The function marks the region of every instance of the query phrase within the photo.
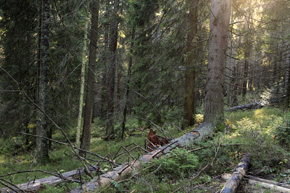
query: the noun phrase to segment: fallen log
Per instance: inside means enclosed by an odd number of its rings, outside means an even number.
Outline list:
[[[126,164],[124,164],[107,173],[94,178],[90,182],[79,187],[71,191],[71,193],[87,192],[91,192],[96,191],[96,189],[100,187],[105,185],[110,184],[114,181],[118,181],[137,170],[142,166],[142,164],[150,162],[152,159],[157,158],[169,152],[178,146],[182,147],[190,145],[194,143],[194,141],[201,140],[206,138],[210,136],[214,133],[214,126],[210,123],[203,123],[194,129],[190,132],[178,138],[173,140],[168,144],[153,151],[142,156],[138,159]]]
[[[44,185],[56,185],[61,183],[65,181],[63,180],[71,181],[75,181],[73,178],[74,175],[84,174],[85,173],[85,169],[83,168],[81,169],[73,170],[68,172],[62,173],[60,177],[54,176],[47,177],[45,178],[39,179],[25,183],[17,185],[18,188],[26,192],[38,192],[42,189]],[[13,193],[16,191],[11,190],[8,188],[2,188],[1,191],[1,193],[7,193],[5,192]],[[93,167],[88,169],[92,170],[96,170]],[[97,164],[95,167],[96,168],[98,168]]]
[[[274,184],[270,184],[265,182],[258,181],[249,179],[249,181],[248,179],[249,184],[256,185],[258,185],[264,188],[270,189],[274,191],[285,193],[290,193],[290,189],[288,188],[282,187],[284,186],[279,186]]]
[[[284,192],[290,192],[290,185],[278,182],[272,181],[273,180],[268,180],[260,178],[259,178],[255,176],[246,175],[245,178],[247,178],[250,184],[257,184],[263,187],[268,188],[272,190],[274,190]]]
[[[228,108],[227,111],[234,112],[232,111],[241,110],[245,110],[256,109],[263,108],[263,107],[268,105],[271,104],[280,103],[284,101],[285,97],[286,96],[280,96],[282,97],[272,98],[268,100],[261,101],[253,103],[240,105]]]
[[[231,177],[226,183],[221,191],[221,193],[235,193],[241,181],[245,175],[249,167],[250,163],[250,154],[245,154],[243,158],[236,168],[235,169],[235,170],[231,176]]]
[[[249,184],[261,186],[263,188],[269,189],[280,192],[288,192],[290,193],[290,185],[277,182],[260,178],[254,176],[246,175],[245,174],[245,179],[246,177]],[[232,174],[225,174],[221,177],[225,180],[226,180],[230,179],[231,175]]]
[[[238,110],[245,110],[256,109],[264,107],[264,106],[261,101],[260,102],[256,102],[254,103],[241,105],[228,108],[228,111],[232,112]]]

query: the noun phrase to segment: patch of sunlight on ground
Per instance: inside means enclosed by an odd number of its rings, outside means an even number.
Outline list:
[[[5,156],[3,155],[1,156],[0,157],[0,164],[6,163]]]

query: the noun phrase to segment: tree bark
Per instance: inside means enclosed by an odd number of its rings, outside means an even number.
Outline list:
[[[224,87],[224,72],[226,60],[226,55],[228,34],[228,30],[231,12],[231,0],[212,0],[211,5],[210,30],[209,48],[208,65],[207,81],[205,98],[204,111],[204,121],[207,122],[212,123],[215,125],[220,121],[224,120],[224,93],[223,95]]]
[[[247,50],[244,56],[245,58],[244,64],[244,68],[243,83],[243,88],[242,93],[243,97],[245,97],[247,92],[248,75],[249,66],[249,62],[248,57],[249,57],[249,53]]]
[[[92,16],[91,22],[90,39],[89,52],[88,73],[87,81],[86,102],[84,114],[84,118],[83,133],[82,138],[81,149],[88,150],[90,149],[91,127],[93,110],[94,102],[94,92],[95,72],[96,58],[97,50],[98,28],[99,3],[99,0],[94,0],[96,1],[91,2],[91,18]],[[79,153],[83,154],[85,153],[81,152]]]
[[[38,104],[42,111],[46,113],[47,105],[47,92],[49,59],[49,21],[50,13],[49,0],[42,0],[41,9],[41,14],[40,18],[41,22],[41,30],[40,39],[39,62],[40,66],[39,66],[38,99]],[[43,164],[47,162],[49,158],[48,151],[48,144],[46,139],[38,137],[36,140],[36,159],[37,163]],[[36,133],[38,136],[47,137],[47,129],[46,118],[44,114],[38,109],[37,116],[37,124]]]
[[[84,99],[85,81],[86,65],[87,47],[87,38],[88,24],[88,20],[86,17],[87,21],[85,23],[84,35],[83,46],[82,60],[81,77],[80,93],[79,102],[79,107],[78,116],[77,127],[76,142],[76,146],[79,147],[80,147],[80,142],[83,118],[83,113]]]
[[[290,86],[289,82],[290,78],[290,53],[288,50],[286,58],[286,65],[285,80],[285,93],[286,97],[285,102],[285,108],[286,110],[289,106],[290,94]]]
[[[248,23],[247,18],[245,18],[245,24],[244,28],[246,32],[245,36],[244,47],[244,60],[245,58],[244,65],[243,82],[243,88],[242,93],[243,97],[245,97],[247,92],[249,77],[249,69],[250,51],[251,47],[249,38],[249,26],[248,28],[249,22]]]
[[[232,90],[234,82],[234,66],[235,60],[234,62],[232,58],[233,56],[233,26],[231,26],[230,35],[229,39],[230,55],[231,57],[227,59],[228,65],[228,71],[227,75],[229,76],[228,80],[227,91],[227,105],[230,107],[232,104]],[[231,11],[231,23],[234,23],[233,11]],[[233,77],[230,76],[233,75]]]
[[[135,35],[135,29],[133,26],[131,37],[131,39],[130,54],[128,66],[127,81],[126,89],[125,100],[125,105],[123,110],[123,114],[122,129],[122,133],[121,138],[124,139],[124,134],[126,125],[127,111],[128,102],[129,92],[129,87],[130,81],[131,69],[133,62],[133,51]]]
[[[115,0],[114,3],[114,13],[113,18],[111,22],[110,43],[109,44],[110,58],[109,63],[110,65],[108,71],[109,71],[108,76],[108,100],[107,119],[106,130],[106,134],[108,137],[114,134],[114,104],[115,84],[115,78],[116,64],[116,60],[118,36],[118,27],[119,21],[118,16],[119,4],[119,0]]]
[[[197,44],[193,42],[195,37],[196,37],[198,29],[198,12],[197,7],[199,0],[187,0],[187,4],[190,8],[189,7],[188,22],[187,43],[187,56],[186,60],[185,81],[185,93],[184,114],[184,123],[182,128],[184,128],[188,126],[192,126],[195,122],[195,94],[196,82],[195,84],[196,75],[195,71],[196,65],[197,50],[195,44]]]

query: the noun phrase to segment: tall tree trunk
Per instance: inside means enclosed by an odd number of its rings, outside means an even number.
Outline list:
[[[109,71],[108,76],[108,103],[107,116],[106,135],[109,136],[113,134],[114,134],[114,104],[115,84],[115,77],[116,65],[116,61],[118,34],[118,27],[119,21],[118,16],[119,0],[115,0],[114,3],[114,10],[112,19],[111,24],[110,41],[109,45],[110,57],[109,63],[110,65],[108,71]]]
[[[242,94],[244,98],[247,92],[248,83],[249,79],[249,69],[250,53],[251,47],[249,37],[249,30],[247,18],[245,18],[245,27],[244,27],[246,32],[244,44],[244,65],[243,82],[243,87]]]
[[[84,33],[83,48],[82,59],[81,78],[80,94],[79,103],[78,119],[77,124],[76,144],[77,147],[80,147],[80,142],[82,125],[83,115],[84,98],[85,82],[86,63],[87,49],[87,39],[88,23],[88,19],[86,18]]]
[[[94,102],[94,92],[95,72],[96,58],[97,50],[98,28],[99,3],[99,0],[95,0],[91,2],[91,18],[92,16],[91,23],[90,38],[89,53],[88,70],[87,85],[86,98],[84,114],[84,119],[83,132],[82,139],[81,148],[85,150],[89,150],[90,149],[91,127],[93,110]],[[81,152],[79,152],[83,155],[85,153]]]
[[[230,55],[231,57],[227,59],[228,63],[228,71],[227,76],[228,74],[227,95],[227,104],[230,108],[232,104],[232,90],[234,82],[234,77],[230,77],[234,74],[234,62],[232,58],[233,56],[233,25],[231,26],[229,42],[230,50]],[[231,23],[234,23],[233,10],[231,13]]]
[[[212,124],[217,125],[219,121],[223,121],[224,117],[224,97],[223,93],[224,87],[224,72],[226,60],[226,55],[228,35],[228,30],[231,12],[231,0],[212,0],[211,3],[210,31],[209,47],[208,66],[207,81],[205,98],[204,111],[204,122],[214,123]]]
[[[132,29],[131,39],[130,54],[128,66],[127,78],[127,82],[125,98],[125,105],[123,110],[123,114],[122,129],[122,133],[121,138],[124,139],[125,128],[126,124],[127,111],[128,103],[129,91],[130,77],[131,73],[131,69],[133,62],[133,51],[135,35],[135,28]]]
[[[290,96],[290,82],[289,84],[290,76],[290,53],[288,50],[286,58],[286,66],[285,81],[285,96],[286,94],[285,103],[285,108],[286,110],[289,106]]]
[[[285,70],[285,72],[284,79],[285,77],[284,84],[284,94],[288,93],[287,92],[288,85],[289,79],[289,73],[290,65],[289,52],[288,54],[289,50],[286,54]],[[287,48],[288,50],[288,45]]]
[[[281,72],[282,68],[281,70],[282,62],[282,52],[280,48],[279,49],[279,45],[278,43],[279,53],[278,59],[277,63],[278,61],[277,68],[277,76],[276,81],[277,79],[277,84],[276,95],[278,96],[280,92],[280,84],[281,76]],[[281,46],[282,48],[282,45]]]
[[[41,136],[42,137],[37,137],[36,142],[36,153],[37,163],[43,164],[47,162],[49,158],[48,151],[48,144],[46,139],[47,135],[47,126],[46,119],[45,115],[47,107],[47,92],[48,76],[49,50],[49,21],[50,13],[49,0],[42,0],[41,10],[41,17],[40,15],[41,23],[40,48],[39,59],[40,64],[39,68],[38,95],[38,104],[41,109],[42,110],[38,110],[37,117],[37,125],[36,132],[37,136]]]
[[[121,75],[121,71],[119,70],[116,70],[120,72],[117,72],[117,80],[116,95],[116,106],[115,104],[116,114],[117,116],[115,117],[119,117],[118,116],[117,114],[119,113],[120,103],[120,89]]]
[[[196,56],[197,58],[197,50],[195,44],[193,42],[195,36],[196,38],[198,27],[198,12],[197,7],[199,0],[187,0],[187,5],[190,7],[188,17],[188,22],[187,43],[187,56],[186,60],[185,81],[185,93],[184,114],[184,121],[182,129],[188,126],[192,126],[195,122],[195,94],[196,82],[195,84],[196,75],[195,70],[197,61]]]
[[[244,98],[247,92],[248,75],[249,71],[248,73],[249,69],[249,61],[248,56],[249,58],[249,53],[250,52],[246,51],[244,57],[245,57],[244,66],[243,81],[243,85],[242,94]]]

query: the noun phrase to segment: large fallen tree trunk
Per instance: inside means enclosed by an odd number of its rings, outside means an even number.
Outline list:
[[[212,135],[214,131],[214,126],[209,123],[204,123],[199,126],[190,132],[178,138],[173,140],[168,144],[160,148],[153,151],[142,156],[138,159],[131,162],[127,164],[124,164],[105,174],[96,177],[88,183],[83,185],[71,191],[71,193],[87,192],[91,192],[96,191],[97,188],[111,183],[114,181],[118,181],[126,176],[131,173],[139,169],[142,165],[142,164],[150,162],[151,159],[157,158],[169,152],[173,149],[178,146],[182,147],[190,145],[194,143],[194,141],[201,140],[206,138]]]
[[[226,183],[221,191],[221,193],[235,193],[241,181],[245,175],[249,167],[250,163],[250,154],[246,154],[236,168],[234,172],[231,176],[231,177]]]

